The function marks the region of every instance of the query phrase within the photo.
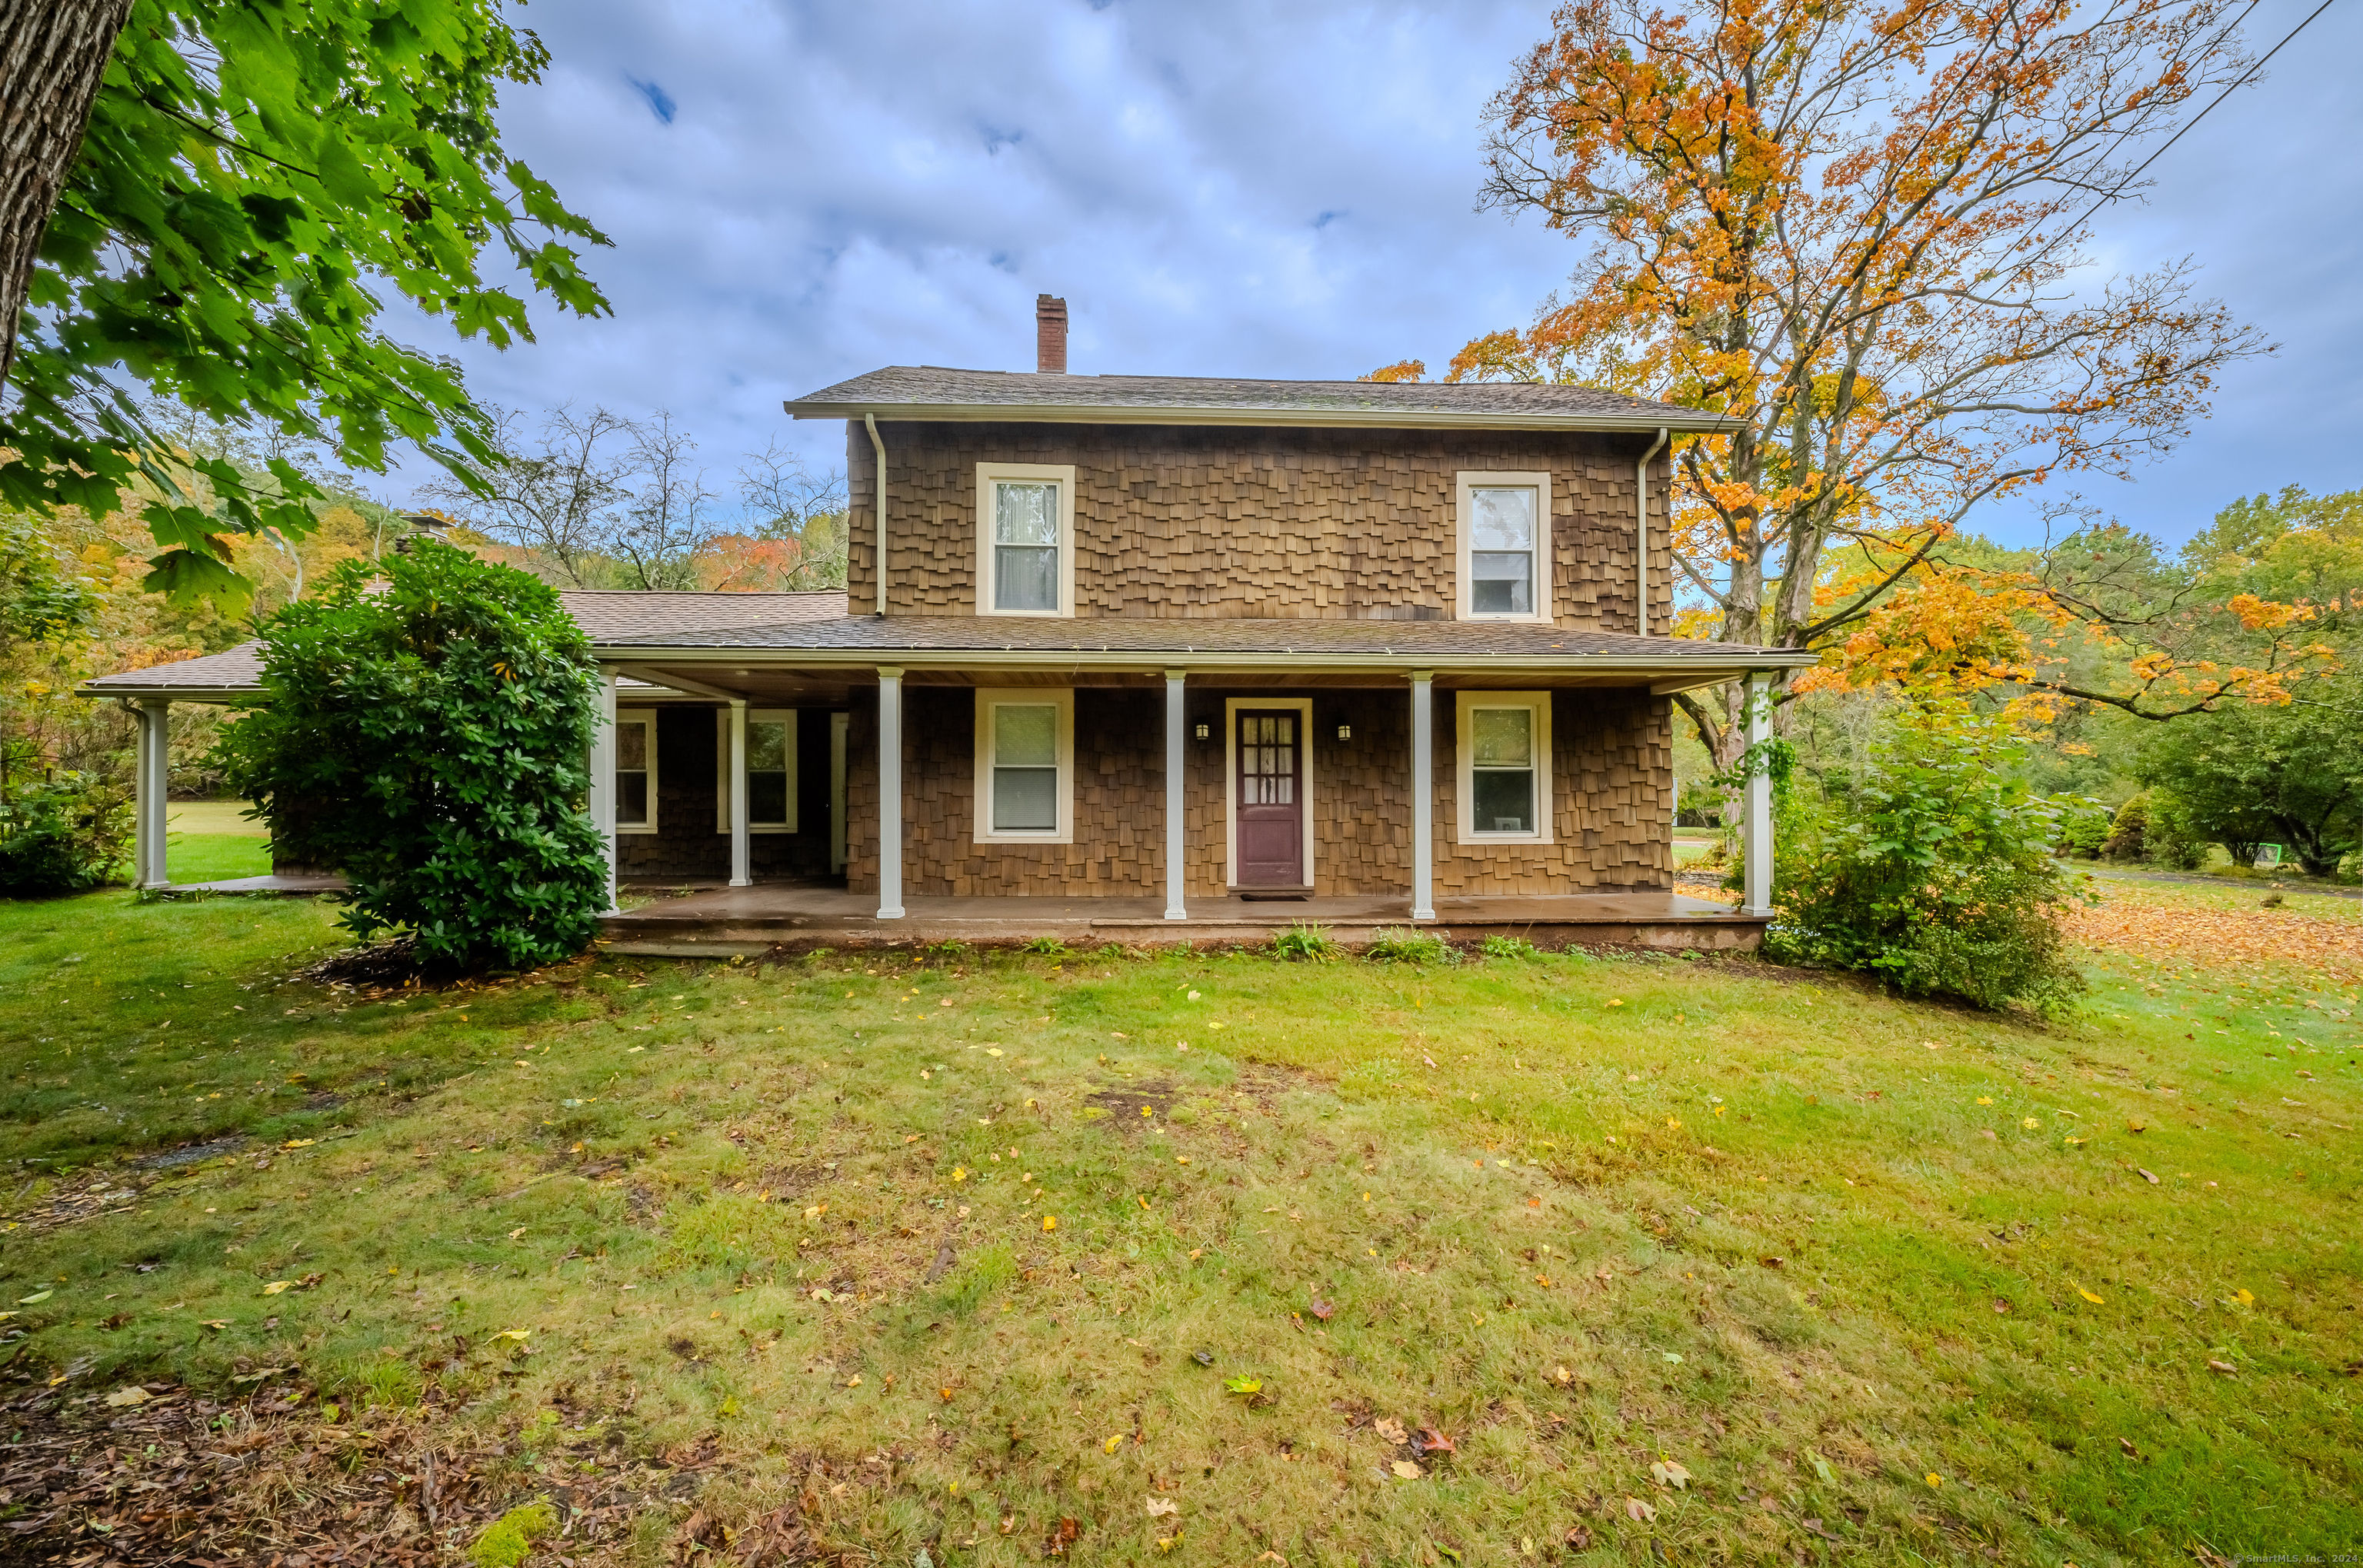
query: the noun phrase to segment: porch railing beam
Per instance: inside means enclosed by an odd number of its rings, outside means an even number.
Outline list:
[[[1410,801],[1413,820],[1412,920],[1435,920],[1433,893],[1433,850],[1434,782],[1432,718],[1433,671],[1421,670],[1410,673],[1412,745]]]
[[[1166,920],[1186,920],[1185,814],[1185,670],[1166,670],[1165,855]]]
[[[729,777],[730,887],[751,886],[751,847],[748,745],[748,703],[744,698],[732,698],[729,704]]]
[[[878,730],[880,906],[876,913],[879,920],[904,918],[903,894],[902,668],[880,667]]]

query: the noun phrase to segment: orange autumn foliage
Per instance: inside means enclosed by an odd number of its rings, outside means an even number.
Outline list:
[[[2094,193],[2111,193],[2194,101],[2244,69],[2233,8],[2220,0],[2106,0],[2083,7],[1994,0],[1683,0],[1660,9],[1637,0],[1575,0],[1494,101],[1487,199],[1585,241],[1570,286],[1525,329],[1481,335],[1454,358],[1451,376],[1587,381],[1729,415],[1733,432],[1677,442],[1674,566],[1684,589],[1707,600],[1720,640],[1791,648],[1836,648],[1980,504],[2071,470],[2118,471],[2172,443],[2203,410],[2215,372],[2260,346],[2219,304],[2196,298],[2186,264],[2067,287],[2083,255]],[[1922,607],[1968,659],[2001,662],[1986,614],[1949,588]],[[1736,754],[1736,689],[1722,712],[1681,699],[1721,763]],[[1883,564],[1830,598],[1829,557],[1855,546]]]

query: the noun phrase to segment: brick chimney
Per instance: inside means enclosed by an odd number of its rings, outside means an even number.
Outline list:
[[[1065,299],[1045,293],[1037,296],[1037,373],[1067,374],[1068,311]]]

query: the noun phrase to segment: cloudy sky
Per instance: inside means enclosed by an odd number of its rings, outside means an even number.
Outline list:
[[[1570,267],[1572,242],[1474,208],[1481,106],[1548,23],[1546,3],[1289,0],[542,0],[523,13],[556,56],[543,84],[509,93],[501,116],[510,146],[616,242],[587,258],[617,310],[588,324],[537,310],[539,343],[502,353],[454,343],[431,323],[398,321],[407,340],[460,356],[480,395],[530,410],[570,400],[637,414],[669,408],[696,432],[719,478],[746,452],[782,437],[826,468],[842,465],[842,425],[787,423],[780,401],[889,362],[1031,370],[1033,297],[1048,291],[1071,301],[1073,370],[1345,378],[1406,356],[1441,366],[1473,334],[1524,323]],[[2131,485],[2102,483],[2091,498],[2134,524],[2179,539],[2229,498],[2295,482],[2318,491],[2363,485],[2353,426],[2363,345],[2363,105],[2347,63],[2363,53],[2363,5],[2322,16],[2255,87],[2233,97],[2158,162],[2151,203],[2106,219],[2102,260],[2124,268],[2188,254],[2203,263],[2205,283],[2281,346],[2276,357],[2234,370],[2192,441]],[[2249,27],[2267,46],[2317,0],[2258,0]],[[2023,535],[2023,517],[1994,515],[1990,531]]]

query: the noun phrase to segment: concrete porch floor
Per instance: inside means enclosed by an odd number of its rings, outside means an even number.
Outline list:
[[[1766,921],[1739,914],[1729,906],[1667,890],[1553,896],[1438,899],[1436,921],[1412,922],[1407,897],[1319,897],[1271,901],[1227,897],[1191,899],[1187,921],[1166,921],[1160,897],[906,897],[904,919],[877,920],[875,896],[826,887],[761,883],[743,888],[680,883],[605,922],[612,950],[654,955],[715,954],[769,947],[872,946],[960,941],[980,945],[1015,945],[1047,935],[1075,944],[1259,943],[1296,923],[1318,924],[1341,944],[1359,947],[1382,928],[1417,926],[1450,940],[1478,940],[1488,934],[1514,935],[1547,947],[1606,944],[1670,949],[1738,950],[1758,947]]]

